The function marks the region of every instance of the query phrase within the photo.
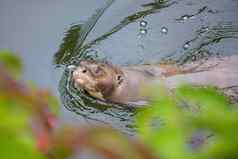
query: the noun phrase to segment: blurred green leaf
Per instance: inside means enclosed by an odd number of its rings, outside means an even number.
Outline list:
[[[238,137],[234,134],[238,134],[238,107],[230,104],[227,98],[223,94],[213,87],[195,87],[186,85],[178,88],[172,91],[168,91],[164,87],[158,86],[156,90],[150,88],[144,92],[151,95],[153,102],[150,107],[140,112],[138,112],[136,120],[140,136],[161,156],[165,159],[180,159],[184,158],[193,159],[202,159],[217,158],[221,159],[232,158],[238,158],[237,152],[238,148]],[[193,135],[201,130],[205,130],[213,134],[215,139],[211,141],[205,136],[204,137],[206,142],[200,144],[200,148],[196,151],[192,150],[188,143]]]
[[[38,151],[46,145],[39,147],[39,142],[44,142],[45,138],[41,138],[48,135],[49,131],[53,126],[55,118],[53,113],[49,109],[49,101],[55,111],[57,108],[58,104],[55,97],[54,97],[47,91],[36,88],[29,88],[26,84],[22,83],[15,78],[21,74],[22,65],[20,61],[17,56],[13,54],[10,51],[2,50],[0,52],[0,121],[1,119],[0,126],[0,151],[1,149],[0,158],[6,159],[4,158],[13,159],[20,158],[29,159],[42,159],[46,157],[43,155],[43,151]]]
[[[0,147],[1,152],[0,154],[0,158],[15,159],[22,159],[20,158],[29,159],[42,159],[44,158],[41,153],[37,151],[35,143],[35,140],[31,134],[31,129],[29,121],[30,116],[29,112],[24,109],[23,110],[24,106],[20,106],[22,105],[16,101],[9,100],[9,98],[4,98],[0,97],[0,130],[1,128],[0,135],[0,142],[1,140]]]
[[[0,158],[3,159],[44,159],[44,158],[35,148],[35,144],[32,138],[24,136],[18,134],[14,134],[10,131],[1,131],[0,134],[0,142],[1,140],[0,147],[1,152],[0,154]]]
[[[11,101],[5,101],[0,99],[0,108],[1,106],[0,113],[0,121],[1,119],[0,127],[4,129],[5,130],[10,130],[14,132],[16,132],[26,128],[27,122],[27,121],[29,114],[25,111],[19,108],[22,108],[20,107],[15,107],[17,106],[15,102]]]
[[[22,67],[23,69],[22,63],[17,55],[12,53],[11,51],[0,49],[0,65],[2,64],[7,70],[8,71],[13,75],[17,77],[22,73]]]

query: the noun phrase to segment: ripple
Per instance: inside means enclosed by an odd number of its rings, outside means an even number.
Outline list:
[[[183,22],[187,20],[191,19],[198,15],[199,15],[204,12],[204,11],[208,9],[208,8],[209,7],[205,6],[201,8],[195,13],[193,14],[188,15],[190,14],[186,14],[177,19],[176,20],[176,21]]]

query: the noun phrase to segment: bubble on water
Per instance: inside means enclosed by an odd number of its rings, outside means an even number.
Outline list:
[[[143,20],[141,21],[140,22],[140,27],[146,27],[148,23],[147,21]]]
[[[166,34],[168,33],[168,28],[164,27],[161,28],[161,33]]]
[[[140,35],[146,35],[148,31],[147,29],[140,29]]]
[[[190,46],[190,44],[189,43],[185,43],[183,47],[185,50],[189,48]]]

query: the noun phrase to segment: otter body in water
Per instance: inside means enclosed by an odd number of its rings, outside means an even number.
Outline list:
[[[125,104],[132,103],[140,101],[147,101],[146,97],[142,96],[140,93],[141,86],[146,84],[157,83],[162,81],[166,84],[168,88],[174,88],[183,83],[188,83],[196,85],[211,85],[220,88],[224,88],[238,86],[238,56],[234,56],[219,58],[211,58],[202,64],[197,66],[198,67],[191,66],[163,65],[146,65],[126,67],[117,67],[111,64],[107,63],[99,62],[91,60],[82,60],[79,65],[73,73],[73,78],[75,86],[85,90],[92,96],[98,98],[102,100]]]

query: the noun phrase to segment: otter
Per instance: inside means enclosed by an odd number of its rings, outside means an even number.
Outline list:
[[[161,64],[149,65],[131,66],[119,67],[112,64],[108,62],[102,62],[91,60],[84,60],[80,61],[78,66],[73,72],[72,77],[74,84],[76,88],[80,88],[84,90],[90,95],[101,100],[124,104],[137,103],[141,102],[143,103],[148,101],[147,97],[141,95],[141,87],[146,84],[159,83],[163,82],[167,87],[171,89],[175,88],[183,83],[187,83],[195,85],[211,85],[223,89],[238,86],[238,55],[234,55],[229,57],[215,58],[211,58],[201,64],[197,64],[199,63],[189,65],[181,66],[173,64]]]

